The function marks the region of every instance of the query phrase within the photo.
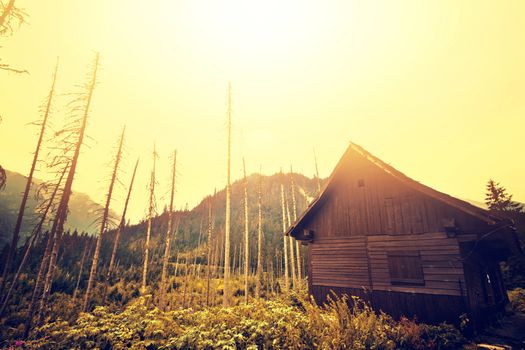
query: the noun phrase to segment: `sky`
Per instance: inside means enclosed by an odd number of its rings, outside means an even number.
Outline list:
[[[328,176],[351,140],[407,175],[427,185],[457,197],[482,201],[486,182],[490,177],[504,185],[517,201],[525,201],[525,1],[423,1],[194,0],[16,0],[16,4],[28,13],[28,21],[10,37],[0,41],[0,58],[15,67],[29,70],[29,74],[18,75],[0,71],[0,165],[27,175],[38,130],[27,123],[40,118],[39,107],[48,92],[55,63],[59,56],[58,93],[52,118],[55,128],[59,128],[69,96],[83,82],[95,52],[100,52],[101,70],[93,101],[87,132],[91,138],[83,148],[73,188],[103,203],[116,142],[123,126],[127,127],[125,160],[120,180],[127,186],[136,158],[141,159],[129,210],[133,222],[146,216],[152,147],[155,142],[159,154],[157,204],[161,209],[168,200],[171,152],[178,150],[176,207],[193,206],[216,188],[221,190],[226,184],[227,86],[232,83],[232,180],[242,178],[242,157],[246,159],[247,172],[273,173],[290,168],[311,177],[315,173],[314,148],[322,178]],[[112,209],[120,213],[125,197],[125,186],[119,186]],[[36,176],[42,178],[50,176],[42,166]]]

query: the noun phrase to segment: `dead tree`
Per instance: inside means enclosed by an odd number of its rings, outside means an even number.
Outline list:
[[[145,294],[147,285],[147,272],[149,257],[150,242],[151,232],[151,226],[155,208],[154,201],[155,179],[156,161],[157,155],[155,146],[154,145],[153,156],[153,164],[151,173],[150,184],[149,208],[148,213],[148,220],[145,245],[144,258],[143,271],[142,278],[141,293]]]
[[[290,236],[286,236],[290,250],[290,261],[292,278],[293,288],[297,288],[297,282],[295,265],[296,263],[294,251],[294,245],[291,237]],[[290,212],[288,198],[285,193],[286,214],[287,218],[287,226],[288,228],[291,224]]]
[[[294,224],[297,219],[297,208],[295,192],[295,186],[293,172],[292,167],[290,167],[291,190],[292,202],[292,210],[293,220]],[[296,249],[297,269],[297,280],[299,284],[301,284],[302,278],[302,273],[300,247],[299,241],[295,240]]]
[[[246,171],[244,157],[243,160],[244,184],[244,203],[245,225],[245,238],[244,259],[245,265],[244,263],[245,291],[245,303],[248,303],[248,294],[249,290],[248,286],[249,264],[249,237],[248,206],[248,181],[246,175]]]
[[[259,298],[261,294],[261,282],[263,270],[262,261],[262,197],[262,174],[259,174],[258,199],[258,230],[257,253],[257,260],[256,283],[256,291],[255,293],[257,298]]]
[[[228,134],[227,157],[227,174],[226,197],[226,209],[225,226],[224,267],[224,283],[223,306],[229,306],[230,291],[229,287],[230,279],[230,222],[231,210],[230,206],[231,196],[230,170],[231,152],[231,119],[232,115],[231,92],[231,82],[228,85],[228,107],[227,111],[228,119]]]
[[[211,196],[208,200],[208,223],[207,232],[208,230],[206,249],[207,253],[207,260],[206,283],[206,306],[209,306],[209,297],[210,287],[211,269],[210,265],[211,255],[211,250],[212,228],[212,199]]]
[[[120,222],[115,235],[115,239],[112,251],[112,253],[107,273],[107,281],[111,281],[110,280],[113,270],[117,250],[121,234],[125,226],[126,222],[126,215],[129,202],[134,182],[139,161],[137,158],[133,172],[127,195],[125,202],[123,211],[122,213]]]
[[[119,165],[122,157],[122,149],[124,141],[125,132],[125,128],[124,126],[120,139],[112,173],[108,191],[106,197],[106,201],[101,220],[99,235],[98,235],[91,268],[82,308],[84,312],[88,312],[91,295],[91,290],[95,281],[97,273],[97,269],[103,237],[108,225],[110,205],[113,193],[114,185],[117,179],[119,169]]]
[[[3,314],[18,280],[18,279],[26,264],[31,250],[34,243],[38,238],[41,232],[43,226],[47,218],[50,209],[53,205],[58,191],[62,182],[64,176],[68,168],[68,165],[66,165],[63,170],[61,175],[50,197],[38,223],[34,228],[32,233],[28,241],[23,258],[15,275],[8,291],[4,299],[2,307],[0,311],[0,316]]]
[[[313,153],[314,151],[314,155],[315,169],[316,173],[317,189],[318,193],[320,193],[321,189],[321,185],[318,168],[317,158],[316,153],[314,148]]]
[[[285,205],[284,190],[284,186],[281,182],[281,195],[282,217],[283,237],[284,249],[283,247],[284,255],[284,284],[285,282],[284,290],[287,292],[289,289],[290,284],[289,283],[289,278],[288,255],[288,238],[285,234],[286,230],[286,212]]]
[[[2,294],[8,274],[14,261],[21,228],[27,201],[30,191],[33,179],[33,175],[37,164],[49,116],[51,112],[53,99],[55,92],[55,86],[58,69],[58,62],[56,63],[51,85],[45,104],[42,121],[40,123],[40,132],[29,173],[19,209],[15,226],[13,231],[12,238],[7,257],[3,270],[2,281],[0,288],[0,295]],[[11,0],[7,7],[14,6],[14,1]],[[3,18],[0,18],[3,21]]]
[[[166,304],[166,293],[168,281],[168,264],[170,256],[171,240],[172,229],[173,213],[173,208],[175,189],[176,167],[176,161],[177,151],[175,150],[173,154],[172,181],[171,187],[171,191],[170,204],[168,214],[168,219],[166,237],[165,247],[161,277],[160,290],[160,294],[159,303],[160,309],[165,310]]]
[[[99,62],[98,52],[95,58],[89,83],[85,87],[85,91],[77,96],[73,104],[78,103],[82,105],[72,108],[73,121],[70,130],[70,135],[77,136],[77,141],[73,144],[74,152],[60,203],[58,207],[57,214],[51,234],[54,238],[53,246],[49,260],[49,264],[47,272],[37,318],[37,324],[39,324],[50,292],[59,246],[64,229],[64,226],[67,219],[69,202],[72,192],[72,186],[80,153],[81,147],[83,144],[93,93],[95,88]]]
[[[73,291],[72,302],[74,302],[75,301],[78,293],[79,288],[85,262],[86,258],[90,255],[92,246],[92,243],[91,245],[89,240],[85,245],[82,255],[79,268],[79,272],[74,292]]]

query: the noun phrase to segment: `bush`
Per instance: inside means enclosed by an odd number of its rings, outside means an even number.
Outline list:
[[[512,309],[519,312],[525,313],[525,289],[521,288],[517,288],[508,292],[508,295]]]
[[[119,313],[110,312],[106,307],[98,307],[91,313],[82,313],[73,324],[58,319],[36,330],[33,335],[36,339],[26,342],[25,347],[30,349],[142,349],[341,349],[454,349],[461,346],[465,340],[454,327],[449,325],[430,326],[406,319],[397,322],[386,314],[374,312],[368,305],[357,298],[337,297],[330,298],[325,306],[321,307],[301,295],[292,293],[286,297],[280,297],[270,300],[254,300],[248,304],[241,303],[231,307],[213,307],[196,310],[188,308],[164,313],[154,306],[150,296],[136,298]]]

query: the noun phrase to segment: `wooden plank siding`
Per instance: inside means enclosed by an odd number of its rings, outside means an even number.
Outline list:
[[[350,155],[332,181],[324,196],[323,200],[315,210],[315,214],[310,216],[300,223],[300,227],[310,229],[324,237],[336,237],[370,235],[396,235],[413,234],[444,231],[443,220],[448,219],[454,219],[465,234],[472,233],[487,232],[491,229],[487,224],[468,214],[443,202],[422,193],[401,182],[362,157]]]
[[[327,285],[343,287],[370,286],[366,242],[366,237],[346,237],[342,238],[335,238],[320,240],[315,244],[310,246],[311,272],[312,285]]]
[[[464,289],[465,281],[460,255],[459,245],[456,238],[448,238],[445,232],[435,232],[416,235],[388,236],[368,236],[368,249],[372,274],[372,285],[374,290],[451,295],[461,296],[466,294]],[[423,269],[424,285],[419,286],[406,286],[392,285],[390,278],[388,266],[388,252],[401,252],[407,250],[419,252],[421,259],[421,265]]]
[[[382,310],[397,319],[401,317],[416,318],[418,321],[430,323],[440,323],[444,321],[454,324],[458,324],[460,320],[459,315],[468,311],[467,304],[465,298],[456,296],[412,293],[407,293],[388,291],[370,291],[364,288],[351,288],[320,286],[312,286],[310,291],[317,303],[322,304],[326,302],[328,297],[334,293],[340,295],[356,296],[367,302],[376,310]]]
[[[507,237],[516,237],[502,231],[482,244],[474,243],[505,222],[481,209],[425,186],[409,178],[352,143],[337,165],[319,196],[289,229],[287,233],[309,245],[308,258],[309,289],[317,301],[323,302],[332,289],[335,293],[359,296],[370,302],[375,309],[381,309],[395,316],[405,315],[428,321],[457,320],[462,312],[479,309],[472,314],[475,319],[505,304],[506,299],[495,305],[480,301],[485,280],[479,277],[486,269],[491,274],[490,279],[501,281],[498,262],[510,254],[506,249],[514,244]],[[490,254],[492,261],[486,261]]]
[[[466,295],[465,286],[465,279],[460,254],[459,245],[456,238],[449,238],[442,232],[414,235],[390,236],[372,236],[327,238],[316,241],[310,246],[311,272],[312,285],[357,288],[365,287],[376,290],[461,296]],[[420,254],[424,278],[424,285],[392,285],[389,271],[388,260],[388,252],[414,251]]]

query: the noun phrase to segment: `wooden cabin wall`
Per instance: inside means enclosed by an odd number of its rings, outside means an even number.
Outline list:
[[[384,171],[371,162],[360,156],[354,156],[350,153],[333,179],[319,206],[301,223],[301,227],[313,230],[316,238],[387,234],[392,235],[413,234],[444,231],[443,224],[443,219],[454,219],[464,233],[476,233],[490,231],[489,227],[478,219],[462,211],[429,196],[417,191]]]
[[[382,311],[397,319],[402,317],[406,317],[411,319],[416,318],[419,322],[434,323],[440,323],[444,321],[454,324],[459,324],[460,321],[459,316],[467,311],[467,305],[464,298],[457,296],[427,294],[380,291],[372,291],[362,288],[349,288],[322,286],[311,286],[310,292],[318,304],[322,304],[327,302],[327,297],[335,294],[340,296],[344,295],[351,296],[356,296],[370,304],[373,309]]]
[[[438,232],[434,233],[426,233],[415,235],[385,236],[367,236],[367,243],[368,253],[370,260],[373,290],[378,290],[442,295],[461,296],[465,297],[467,293],[459,245],[456,238],[448,238],[445,232]],[[390,277],[387,256],[388,252],[405,252],[408,251],[419,252],[425,285],[392,285]]]
[[[341,287],[352,287],[371,286],[369,275],[369,265],[367,257],[366,241],[366,237],[351,237],[333,238],[316,241],[316,244],[310,246],[309,253],[311,285],[325,285]]]

